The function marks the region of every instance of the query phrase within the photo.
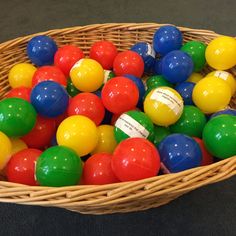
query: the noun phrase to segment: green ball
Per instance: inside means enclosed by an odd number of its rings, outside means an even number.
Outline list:
[[[161,75],[155,75],[150,77],[149,77],[146,82],[147,88],[147,89],[151,89],[163,86],[173,87],[173,85],[169,82]]]
[[[133,137],[139,137],[147,139],[151,141],[154,137],[153,134],[154,130],[154,126],[150,118],[144,113],[140,111],[133,110],[122,114],[117,120],[115,124],[114,133],[115,138],[118,143],[128,138]]]
[[[161,126],[154,126],[154,138],[153,142],[155,146],[158,146],[163,139],[167,136],[171,134],[170,130],[169,129],[169,128]]]
[[[66,89],[68,93],[71,97],[73,97],[80,93],[80,92],[73,84],[71,79],[69,77],[67,81],[67,85]]]
[[[185,52],[190,55],[193,61],[194,65],[194,72],[198,72],[202,70],[206,63],[205,54],[206,46],[207,48],[206,44],[203,43],[199,41],[190,41],[186,43],[181,47],[181,51]]]
[[[187,105],[185,106],[184,107],[183,112],[180,118],[176,123],[171,126],[170,127],[170,131],[173,133],[179,133],[188,135],[189,136],[202,138],[202,132],[207,121],[205,116],[203,112],[200,111],[200,109],[194,106]]]
[[[80,157],[76,153],[76,152],[69,148],[62,146],[55,146],[48,149],[41,154],[36,163],[36,178],[40,185],[44,186],[57,187],[75,185],[79,182],[82,172],[82,163]]]
[[[221,115],[216,117],[215,117],[208,121],[203,131],[203,140],[205,145],[207,149],[212,155],[221,159],[223,159],[236,155],[236,116],[228,115]]]
[[[18,137],[23,136],[30,132],[32,130],[36,123],[36,118],[37,114],[33,106],[28,102],[27,101],[20,98],[7,98],[0,101],[0,130],[8,136],[11,137]]]

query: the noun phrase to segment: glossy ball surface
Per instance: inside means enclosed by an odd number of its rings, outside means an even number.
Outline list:
[[[46,117],[53,118],[51,117],[56,117],[62,114],[66,111],[67,108],[69,103],[69,97],[64,87],[57,83],[52,81],[45,81],[38,84],[32,89],[31,96],[31,102],[34,107],[39,114]]]
[[[142,77],[144,70],[144,63],[142,57],[137,53],[129,50],[127,51],[126,51],[118,53],[114,60],[113,65],[113,69],[116,76],[123,76],[126,74],[130,74],[140,78]]]
[[[8,98],[20,98],[25,100],[29,102],[30,103],[31,88],[23,87],[18,87],[13,89],[12,89],[7,93],[5,97]]]
[[[24,100],[19,98],[7,98],[1,101],[0,102],[0,131],[4,132],[7,136],[12,137],[19,137],[24,135],[30,132],[33,128],[36,122],[36,112],[34,108],[31,104]]]
[[[195,84],[191,82],[181,82],[183,83],[179,83],[175,88],[176,91],[180,94],[184,101],[184,105],[193,105],[192,96],[192,94]]]
[[[111,167],[111,162],[112,156],[111,154],[103,153],[99,153],[93,155],[86,160],[83,170],[83,183],[89,185],[98,185],[109,184],[119,182],[119,181],[113,172],[112,168]]]
[[[54,60],[54,56],[57,50],[57,46],[55,41],[51,38],[49,36],[43,35],[33,37],[28,43],[27,46],[27,54],[29,58],[34,64],[38,66],[49,65],[53,64]]]
[[[202,155],[201,150],[197,142],[192,138],[188,136],[181,134],[172,134],[168,136],[167,136],[160,144],[158,148],[161,158],[161,160],[167,169],[172,173],[178,172],[192,168],[200,166],[202,161]]]
[[[115,174],[120,181],[131,181],[138,180],[155,176],[158,174],[160,167],[160,159],[159,154],[157,150],[153,144],[147,140],[142,138],[130,138],[121,142],[116,148],[113,154],[112,161],[112,168]]]
[[[3,170],[10,158],[12,153],[12,144],[10,140],[4,133],[0,131],[0,145],[1,149],[0,156],[0,170]]]
[[[36,166],[36,178],[40,185],[44,186],[57,187],[75,185],[79,182],[82,172],[82,165],[80,157],[71,149],[63,146],[55,146],[48,149],[41,154],[37,161]]]

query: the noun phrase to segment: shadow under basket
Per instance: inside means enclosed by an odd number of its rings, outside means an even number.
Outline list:
[[[0,175],[0,202],[59,207],[87,214],[103,214],[138,211],[161,206],[190,191],[205,185],[224,180],[236,174],[236,156],[232,157],[207,166],[190,169],[179,173],[162,175],[138,181],[95,186],[84,185],[54,188],[54,187],[28,186],[4,181],[4,174]],[[59,47],[66,44],[71,44],[78,45],[87,56],[91,45],[95,42],[101,40],[110,40],[122,51],[129,49],[134,43],[142,41],[151,43],[155,30],[163,25],[152,23],[145,23],[141,24],[131,23],[99,24],[75,27],[49,31],[37,34],[22,37],[0,44],[0,99],[4,96],[9,89],[8,78],[8,74],[11,67],[16,64],[22,62],[29,62],[26,53],[26,47],[27,43],[33,36],[42,34],[51,36],[57,43]],[[211,31],[178,27],[183,33],[185,42],[191,40],[198,40],[207,43],[219,35]],[[231,107],[235,107],[236,102],[235,96],[230,103]],[[236,76],[236,67],[228,71]],[[213,69],[209,68],[204,69],[206,73]]]

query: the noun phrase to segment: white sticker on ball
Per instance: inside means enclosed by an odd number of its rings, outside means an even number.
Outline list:
[[[154,59],[155,57],[155,52],[152,46],[148,43],[147,46],[148,47],[147,54],[153,57]]]
[[[147,129],[134,119],[128,115],[126,114],[122,114],[118,119],[115,124],[115,127],[119,128],[121,130],[125,133],[130,137],[135,137],[146,138],[149,136],[149,132]]]
[[[178,115],[182,112],[183,108],[183,102],[172,92],[166,89],[158,88],[151,93],[150,99],[155,100],[158,102],[160,102],[166,105],[177,115]]]
[[[224,71],[217,71],[214,73],[214,77],[215,76],[224,80],[228,80],[227,79],[229,75],[229,73]]]

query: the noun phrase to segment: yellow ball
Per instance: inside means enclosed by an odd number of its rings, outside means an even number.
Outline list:
[[[211,41],[207,47],[206,50],[205,54],[207,63],[212,67],[217,70],[226,70],[231,68],[235,66],[236,64],[236,41],[233,37],[225,36],[221,36]]]
[[[22,86],[30,88],[32,87],[32,78],[36,70],[36,67],[28,63],[19,63],[12,67],[9,73],[8,80],[9,78],[9,83],[12,88],[20,87]]]
[[[99,89],[103,83],[104,79],[104,71],[101,65],[96,61],[92,59],[82,59],[75,63],[75,64],[70,71],[70,75],[73,85],[79,90],[85,92],[91,92],[95,91]]]
[[[179,93],[173,89],[168,87],[158,87],[160,88],[153,89],[146,97],[144,103],[144,110],[146,114],[150,117],[154,124],[161,126],[167,126],[175,123],[180,117],[183,111],[183,100]]]
[[[213,76],[217,78],[219,78],[223,80],[230,86],[231,90],[231,93],[233,96],[236,91],[236,82],[233,76],[233,75],[228,72],[224,71],[214,71],[210,73],[205,77]]]
[[[194,102],[197,107],[205,113],[208,114],[214,113],[225,108],[226,108],[230,101],[231,97],[231,90],[227,83],[221,79],[220,79],[213,76],[209,77],[206,77],[195,85],[192,96]]]
[[[12,145],[10,140],[5,134],[0,131],[0,170],[1,170],[5,167],[11,156],[12,149]]]
[[[92,154],[98,153],[102,153],[103,152],[112,154],[114,150],[117,145],[117,143],[114,136],[114,126],[108,125],[102,125],[98,127],[98,134],[99,138],[98,143],[94,150],[93,149]]]
[[[75,115],[67,118],[59,125],[56,136],[58,145],[62,145],[70,148],[74,150],[80,156],[84,156],[88,154],[93,151],[96,146],[98,142],[98,133],[97,128],[94,122],[90,119],[84,116],[80,115]]]
[[[10,140],[12,144],[12,148],[11,155],[12,155],[18,152],[27,148],[28,148],[24,141],[18,138],[11,138]]]
[[[199,82],[203,77],[204,76],[199,73],[194,73],[196,72],[192,73],[188,79],[186,80],[189,82],[195,83],[195,84]]]

